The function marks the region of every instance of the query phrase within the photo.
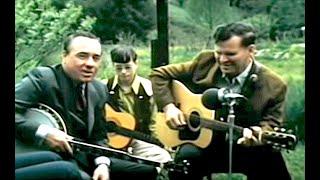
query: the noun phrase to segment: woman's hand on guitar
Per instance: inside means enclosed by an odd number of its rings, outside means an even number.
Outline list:
[[[52,128],[48,133],[45,139],[45,142],[49,147],[57,152],[67,153],[71,155],[73,155],[73,152],[71,147],[69,143],[68,144],[68,140],[72,140],[73,138],[74,137],[70,136],[64,132],[59,130],[55,128]]]
[[[176,129],[180,129],[178,128],[187,124],[183,114],[181,110],[176,107],[173,103],[171,103],[167,105],[163,108],[165,115],[165,120],[170,123],[171,127],[175,128]]]

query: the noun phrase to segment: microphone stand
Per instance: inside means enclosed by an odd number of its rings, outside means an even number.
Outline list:
[[[237,99],[231,99],[228,103],[229,109],[229,113],[227,119],[227,121],[229,125],[229,137],[228,135],[229,141],[229,165],[228,176],[228,180],[232,180],[232,161],[233,139],[234,121],[235,119],[234,108],[233,106],[237,103],[236,100]]]

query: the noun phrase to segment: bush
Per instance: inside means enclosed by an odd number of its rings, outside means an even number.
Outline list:
[[[270,38],[269,37],[269,30],[270,30],[273,23],[271,18],[268,15],[264,14],[258,14],[256,15],[251,17],[244,20],[244,22],[251,24],[258,30],[256,36],[257,34],[257,40],[266,39]]]
[[[265,42],[263,46],[268,48],[260,50],[258,53],[257,59],[265,64],[276,72],[281,75],[288,85],[287,99],[285,107],[286,124],[285,125],[288,129],[292,129],[299,139],[303,141],[305,136],[305,120],[304,118],[305,114],[305,110],[304,106],[305,102],[305,90],[304,81],[305,77],[304,75],[305,71],[304,67],[305,59],[305,51],[304,44],[290,44],[286,42],[276,43]]]
[[[169,34],[170,38],[169,39],[170,49],[173,49],[178,46],[183,46],[187,49],[189,50],[196,51],[200,50],[203,46],[205,46],[209,36],[211,36],[211,30],[196,23],[194,21],[189,14],[185,10],[174,5],[171,5],[169,9]],[[175,56],[173,53],[173,57]]]
[[[117,36],[119,36],[119,33],[134,34],[136,38],[144,42],[148,41],[147,37],[147,33],[154,28],[156,20],[155,19],[156,10],[154,2],[151,0],[141,0],[137,1],[133,0],[88,0],[90,1],[75,0],[84,7],[85,13],[98,18],[93,27],[93,32],[99,36],[103,41],[109,41],[118,42]]]
[[[287,121],[286,122],[286,127],[293,130],[295,135],[297,136],[300,141],[304,141],[305,135],[305,93],[304,82],[300,81],[296,81],[292,79],[287,83],[289,84],[288,89],[287,99],[285,113]]]
[[[290,37],[300,37],[302,36],[301,27],[305,25],[304,18],[305,20],[305,14],[304,7],[305,9],[305,4],[304,0],[282,0],[280,1],[276,1],[270,9],[270,15],[274,22],[271,27],[269,35],[271,40],[284,39]]]

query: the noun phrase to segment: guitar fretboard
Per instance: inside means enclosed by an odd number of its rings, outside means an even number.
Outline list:
[[[189,115],[190,118],[194,119],[198,119],[200,122],[200,126],[206,128],[215,130],[220,131],[225,131],[229,130],[229,129],[232,125],[229,123],[221,121],[215,120],[210,120],[206,118],[204,118],[194,115]],[[237,125],[233,125],[234,130],[239,133],[242,133],[243,129],[243,127]]]
[[[164,146],[159,140],[149,135],[142,133],[138,131],[134,131],[129,129],[118,126],[111,122],[108,122],[108,126],[107,127],[108,131],[117,133],[118,134],[125,136],[130,137],[154,144],[159,146],[163,148]]]

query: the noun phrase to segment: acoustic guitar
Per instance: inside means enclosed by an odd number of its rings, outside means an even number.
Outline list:
[[[172,85],[172,91],[176,106],[184,113],[187,123],[187,125],[182,128],[177,129],[170,126],[170,123],[165,120],[165,115],[161,112],[157,113],[156,117],[155,132],[156,137],[167,147],[175,147],[185,143],[191,143],[199,147],[204,148],[208,146],[212,139],[213,134],[211,130],[222,131],[228,131],[230,126],[228,122],[219,121],[214,119],[214,110],[210,110],[203,106],[201,102],[201,94],[194,94],[186,87],[180,82],[176,80],[173,80]],[[286,148],[285,149],[293,150],[297,144],[297,140],[296,136],[285,132],[287,131],[283,128],[275,128],[274,131],[262,131],[261,139],[264,144],[269,144],[276,149]],[[244,128],[236,125],[233,126],[235,132],[242,134]],[[259,136],[255,132],[254,133],[255,136]]]
[[[109,124],[110,125],[114,127],[116,127],[116,126],[131,130],[134,130],[136,126],[136,122],[134,117],[131,114],[122,112],[117,112],[108,104],[105,105],[106,118],[105,118]],[[107,133],[109,141],[108,144],[109,145],[114,148],[119,149],[126,148],[130,143],[132,139],[132,138],[125,136],[119,134],[115,132],[110,132],[112,133]]]
[[[134,162],[146,164],[166,169],[169,171],[174,171],[187,174],[188,172],[188,168],[190,164],[188,161],[184,161],[181,163],[175,163],[172,161],[167,162],[163,162],[152,160],[142,157],[134,155],[124,151],[103,146],[88,143],[78,138],[73,139],[68,141],[72,146],[74,152],[79,151],[92,154],[99,156],[103,156],[114,157]],[[45,124],[58,129],[66,133],[68,133],[64,122],[60,115],[54,110],[48,106],[44,104],[39,104],[38,108],[31,108],[26,111],[25,117],[29,120],[37,121],[41,124]],[[40,147],[33,144],[28,144],[23,142],[16,138],[15,139],[15,154],[45,150],[50,150],[45,147]]]
[[[130,114],[125,112],[118,112],[113,109],[109,104],[106,104],[105,107],[107,125],[108,133],[107,132],[108,140],[108,145],[116,149],[125,149],[131,143],[132,139],[133,138],[134,138],[147,142],[157,145],[161,147],[165,146],[157,139],[151,136],[138,131],[135,131],[136,125],[136,121],[134,117]]]

